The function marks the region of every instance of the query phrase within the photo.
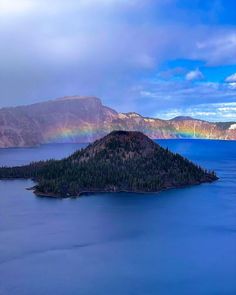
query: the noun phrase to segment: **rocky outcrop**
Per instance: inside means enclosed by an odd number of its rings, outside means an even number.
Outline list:
[[[113,130],[117,130],[140,131],[152,138],[197,138],[220,139],[225,139],[236,140],[236,123],[213,123],[194,119],[190,117],[178,117],[171,120],[163,120],[144,117],[134,112],[128,113],[119,113],[114,110],[103,105],[100,99],[95,97],[88,97],[72,96],[26,106],[13,107],[0,109],[0,147],[25,147],[54,142],[91,142],[105,135]]]

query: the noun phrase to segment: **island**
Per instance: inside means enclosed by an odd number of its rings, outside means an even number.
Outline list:
[[[36,162],[24,166],[14,167],[4,167],[0,168],[0,179],[14,179],[19,178],[32,179],[37,183],[33,188],[35,194],[39,196],[64,197],[79,196],[85,193],[108,192],[133,192],[137,193],[156,192],[167,189],[199,184],[208,182],[212,182],[218,179],[214,171],[207,171],[178,154],[170,152],[169,150],[162,147],[141,132],[131,131],[114,131],[89,145],[84,149],[79,150],[67,158],[60,160],[52,160]]]

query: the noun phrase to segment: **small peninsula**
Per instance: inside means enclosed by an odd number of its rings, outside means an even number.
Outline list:
[[[33,189],[36,195],[46,196],[61,197],[79,196],[85,193],[100,192],[157,192],[165,189],[181,187],[209,182],[212,182],[218,179],[215,172],[205,170],[178,154],[174,154],[167,149],[164,149],[141,132],[131,131],[114,131],[109,134],[89,145],[84,149],[78,151],[67,158],[60,160],[54,160],[42,161],[19,167],[4,167],[0,168],[0,179],[14,179],[19,178],[32,179],[38,183]]]

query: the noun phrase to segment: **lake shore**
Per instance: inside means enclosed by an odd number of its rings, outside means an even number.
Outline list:
[[[75,198],[80,197],[86,195],[94,194],[113,193],[126,193],[133,194],[131,193],[146,195],[144,194],[160,193],[160,192],[168,190],[185,188],[203,184],[206,183],[212,183],[219,180],[219,176],[215,178],[217,179],[205,181],[195,182],[188,184],[181,185],[175,186],[171,186],[164,188],[159,189],[161,190],[153,191],[149,190],[151,191],[134,190],[132,191],[119,189],[113,190],[103,190],[99,189],[93,190],[84,190],[74,195],[70,195],[68,194],[64,196],[60,196],[59,194],[50,192],[41,192],[37,190],[35,190],[35,187],[30,188],[26,188],[29,190],[33,190],[33,192],[36,196],[40,197],[53,198],[60,199],[71,198]]]

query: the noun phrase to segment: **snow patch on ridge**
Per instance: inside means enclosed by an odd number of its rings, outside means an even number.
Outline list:
[[[236,124],[232,124],[229,128],[229,130],[236,130]]]
[[[155,119],[148,118],[144,118],[145,123],[146,122],[150,122],[151,123],[155,122]]]

